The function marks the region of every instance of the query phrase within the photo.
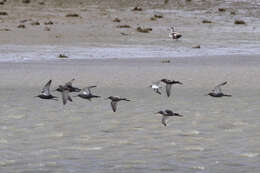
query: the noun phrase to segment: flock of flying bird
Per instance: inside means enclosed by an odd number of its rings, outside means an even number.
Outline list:
[[[96,95],[92,94],[91,89],[97,87],[95,86],[89,86],[82,89],[75,87],[72,86],[72,82],[76,79],[72,79],[72,80],[68,82],[63,85],[59,85],[59,86],[55,91],[61,92],[63,104],[66,105],[67,101],[71,101],[72,103],[72,99],[69,93],[72,92],[79,92],[78,97],[91,101],[92,98],[100,98],[101,96]],[[178,81],[166,79],[162,79],[156,82],[149,86],[154,90],[154,92],[161,95],[162,90],[161,92],[162,85],[161,87],[160,83],[164,83],[165,85],[166,93],[169,98],[171,94],[171,89],[172,85],[177,84],[182,85],[184,84]],[[42,99],[49,99],[58,100],[58,97],[52,95],[50,91],[50,87],[52,80],[49,80],[45,85],[42,90],[40,95],[36,96]],[[162,110],[156,113],[162,115],[162,119],[161,121],[164,126],[167,126],[167,119],[172,116],[182,117],[183,116],[168,109],[167,109],[163,111]],[[226,85],[227,81],[224,82],[218,85],[210,92],[207,95],[214,97],[220,97],[227,96],[225,97],[230,97],[233,95],[224,94],[221,89],[221,86]],[[111,106],[114,113],[117,109],[117,105],[119,101],[130,101],[129,99],[120,97],[118,96],[110,96],[105,99],[110,99],[111,101]],[[173,26],[168,29],[170,30],[169,37],[173,39],[174,40],[176,40],[182,37],[181,33],[176,32]]]
[[[95,86],[89,86],[82,89],[73,86],[72,84],[75,79],[72,79],[63,85],[59,85],[59,87],[52,91],[57,91],[61,93],[63,105],[64,105],[68,102],[66,101],[71,101],[72,103],[72,99],[70,95],[71,92],[78,92],[77,96],[83,99],[86,99],[90,101],[94,98],[100,98],[101,96],[96,95],[92,94],[91,89],[97,87]],[[164,83],[165,85],[166,94],[169,98],[171,94],[171,87],[176,84],[183,85],[183,83],[179,81],[172,80],[166,79],[161,79],[161,80],[151,83],[153,84],[148,87],[151,87],[155,93],[160,94],[161,96],[162,90],[161,92],[162,86],[159,84]],[[51,92],[50,88],[52,80],[49,80],[44,86],[41,92],[41,94],[36,96],[42,99],[48,99],[57,100],[58,102],[58,97],[51,94]],[[164,126],[167,126],[167,119],[172,116],[182,117],[183,116],[168,109],[165,109],[167,110],[157,112],[156,114],[158,114],[162,115],[162,119],[161,121]],[[221,89],[221,86],[227,84],[227,81],[224,82],[216,86],[212,91],[208,93],[209,96],[216,97],[222,97],[224,96],[231,97],[231,95],[224,94]],[[120,97],[118,96],[110,96],[105,99],[110,99],[111,101],[111,107],[114,113],[117,109],[117,105],[119,101],[130,101],[129,99]]]

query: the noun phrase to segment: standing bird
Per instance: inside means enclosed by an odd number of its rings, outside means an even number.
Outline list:
[[[110,96],[106,98],[111,100],[111,105],[113,112],[116,112],[117,108],[117,103],[122,100],[127,101],[131,101],[125,98],[121,98],[118,96]]]
[[[67,100],[68,100],[72,102],[72,99],[69,94],[69,89],[61,85],[60,84],[58,89],[60,90],[62,96],[63,104],[64,106],[67,102]]]
[[[176,40],[182,37],[183,36],[179,33],[174,31],[174,27],[172,26],[173,27],[169,27],[170,33],[169,32],[169,37],[175,40],[176,38]]]
[[[52,95],[51,95],[50,91],[50,87],[52,80],[49,80],[44,86],[42,90],[40,95],[36,96],[37,97],[41,98],[42,99],[50,99],[57,100],[57,97]]]
[[[73,88],[72,83],[75,79],[73,77],[73,79],[65,83],[66,84],[62,87],[67,88],[68,91],[71,92],[79,92],[82,90],[76,87],[74,87]],[[62,92],[62,90],[60,87],[55,90],[61,92]]]
[[[164,126],[167,126],[167,119],[171,116],[183,117],[184,116],[177,113],[175,113],[172,111],[167,109],[164,111],[160,111],[155,114],[161,114],[163,116],[161,122]]]
[[[209,93],[208,94],[209,96],[216,97],[220,97],[227,96],[225,97],[230,97],[233,95],[228,95],[223,93],[221,89],[221,86],[223,86],[227,84],[227,81],[224,82],[218,85]]]
[[[98,98],[101,96],[94,95],[92,94],[90,89],[95,87],[97,86],[88,86],[90,87],[86,87],[81,90],[82,91],[79,95],[78,93],[78,96],[84,99],[86,99],[90,101],[91,101],[92,98]]]
[[[184,84],[178,81],[172,80],[172,81],[168,79],[162,79],[161,81],[165,83],[166,85],[166,91],[168,98],[170,96],[171,92],[171,88],[173,84],[178,84],[182,85]]]
[[[148,87],[151,87],[154,91],[155,92],[161,95],[161,91],[159,90],[163,87],[160,86],[160,82],[162,81],[156,81],[158,82],[153,82],[153,84]]]

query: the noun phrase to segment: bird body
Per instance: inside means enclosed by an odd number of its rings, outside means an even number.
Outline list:
[[[95,95],[91,93],[91,88],[97,87],[95,86],[91,86],[83,88],[81,93],[77,95],[80,97],[84,99],[86,99],[90,101],[91,101],[92,98],[99,98],[100,96]]]
[[[169,37],[175,40],[176,40],[182,37],[183,36],[179,33],[174,31],[174,27],[170,27],[169,29],[170,29]]]
[[[221,97],[225,96],[228,97],[232,97],[232,95],[224,94],[221,89],[221,86],[223,86],[227,84],[227,81],[226,81],[222,83],[221,83],[216,86],[215,87],[210,93],[208,93],[209,96],[216,97]]]
[[[111,101],[111,105],[113,112],[116,112],[117,108],[117,104],[118,102],[123,100],[126,101],[131,101],[129,99],[118,97],[120,96],[110,96],[106,99],[110,99]]]
[[[171,94],[171,88],[173,84],[178,84],[182,85],[184,84],[178,81],[166,79],[164,79],[160,80],[166,84],[166,93],[169,98]]]
[[[163,87],[160,86],[160,81],[156,81],[158,82],[153,82],[153,84],[149,86],[155,91],[153,92],[155,92],[161,95],[161,91],[159,90]]]
[[[57,100],[57,97],[52,95],[51,95],[50,91],[50,87],[52,80],[49,80],[44,86],[41,92],[41,93],[42,94],[35,96],[40,98],[43,99],[52,99]]]
[[[165,126],[167,126],[167,119],[172,116],[183,117],[183,115],[178,114],[180,113],[175,113],[172,111],[168,109],[164,110],[166,111],[160,111],[155,114],[161,114],[162,116],[162,118],[161,123]]]
[[[73,79],[65,83],[66,84],[62,87],[67,89],[65,90],[68,90],[70,92],[79,92],[82,90],[80,88],[74,87],[73,88],[72,84],[75,79],[73,77]],[[55,90],[61,92],[62,92],[62,90],[60,87]]]

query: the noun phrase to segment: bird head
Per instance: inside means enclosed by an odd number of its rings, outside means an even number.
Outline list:
[[[160,112],[154,113],[157,114],[163,114],[163,111],[158,111]]]

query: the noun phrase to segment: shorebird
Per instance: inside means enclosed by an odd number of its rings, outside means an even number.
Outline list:
[[[182,37],[183,36],[179,33],[174,31],[174,27],[172,26],[173,27],[169,27],[170,33],[169,32],[169,37],[173,39],[178,39]]]
[[[84,99],[86,99],[90,101],[91,101],[92,98],[98,98],[101,96],[93,95],[91,92],[91,88],[97,87],[95,86],[88,86],[90,87],[86,87],[82,89],[80,94],[78,94],[78,96]]]
[[[171,116],[183,117],[184,116],[177,113],[175,113],[172,111],[167,109],[164,111],[160,111],[155,114],[161,114],[162,116],[162,118],[161,123],[165,126],[167,126],[167,119]]]
[[[161,91],[159,90],[163,87],[160,86],[160,82],[162,81],[156,81],[158,82],[153,82],[153,84],[148,87],[151,87],[154,91],[155,92],[161,95]]]
[[[52,95],[51,95],[50,91],[50,87],[52,80],[49,80],[44,86],[42,90],[40,95],[36,96],[37,97],[41,98],[42,99],[50,99],[57,100],[57,97]]]
[[[61,85],[60,84],[58,89],[60,90],[62,96],[63,104],[64,106],[67,102],[67,100],[68,100],[72,102],[72,99],[69,94],[69,89]]]
[[[216,97],[222,97],[225,96],[230,97],[233,95],[228,95],[223,93],[221,89],[221,86],[223,86],[227,84],[227,81],[226,81],[222,83],[217,85],[218,86],[214,86],[216,87],[209,93],[208,94],[209,96]]]
[[[82,90],[78,88],[72,86],[72,82],[76,79],[73,78],[73,79],[65,83],[66,84],[62,87],[65,88],[70,92],[79,92]],[[55,90],[61,92],[62,92],[62,90],[60,87]]]
[[[110,96],[106,98],[111,100],[111,105],[113,112],[116,112],[117,108],[117,104],[118,102],[123,100],[126,101],[131,101],[125,98],[122,98],[118,96]]]
[[[172,81],[168,79],[162,79],[161,81],[165,83],[166,85],[166,91],[168,98],[170,96],[171,92],[171,86],[174,84],[178,84],[182,85],[184,84],[178,81],[172,80]]]

